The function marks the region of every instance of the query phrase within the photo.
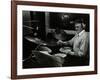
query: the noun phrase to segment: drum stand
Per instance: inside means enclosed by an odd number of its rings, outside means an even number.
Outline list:
[[[39,63],[39,62],[35,55],[34,54],[35,52],[39,52],[36,50],[42,45],[44,44],[41,44],[37,45],[37,47],[33,50],[32,51],[32,52],[29,57],[23,60],[23,62],[24,62],[30,59],[33,63],[33,59],[35,59],[35,61]]]

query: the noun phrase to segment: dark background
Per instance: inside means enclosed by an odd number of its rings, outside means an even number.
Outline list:
[[[89,14],[83,14],[69,13],[50,13],[50,27],[53,28],[60,27],[58,28],[70,30],[75,30],[74,25],[74,21],[77,19],[83,19],[83,21],[86,25],[86,31],[89,31]]]

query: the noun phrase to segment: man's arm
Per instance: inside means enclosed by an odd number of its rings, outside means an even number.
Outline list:
[[[78,56],[85,56],[87,54],[89,43],[89,38],[88,40],[89,37],[88,36],[86,37],[81,41],[80,46],[80,47],[75,49],[73,52],[71,51],[67,54]]]
[[[73,43],[75,37],[72,38],[72,39],[68,41],[64,41],[60,40],[56,43],[59,45],[66,45],[64,46],[71,45],[72,47]]]

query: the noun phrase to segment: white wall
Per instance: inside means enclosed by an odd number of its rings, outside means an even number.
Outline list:
[[[11,68],[10,70],[11,66],[11,4],[10,0],[0,0],[0,80],[10,80]],[[100,70],[99,68],[98,71],[99,74],[95,75],[88,75],[74,76],[58,77],[48,78],[30,79],[33,80],[100,80]],[[99,20],[97,21],[100,21],[100,4],[99,6],[100,0],[29,0],[32,1],[36,1],[51,2],[64,3],[68,3],[85,4],[94,5],[98,5],[99,9],[98,7],[99,10],[98,11],[99,17],[98,15]],[[99,64],[100,59],[99,57],[98,62],[98,67],[100,67],[100,62]],[[100,29],[99,28],[100,24],[98,24],[98,35],[100,31],[99,31]],[[99,48],[100,44],[99,46],[100,42],[98,42],[98,48]],[[99,49],[98,56],[100,56],[99,51],[100,53],[100,51]],[[100,37],[98,37],[98,41],[100,40]],[[28,78],[27,80],[29,80]]]

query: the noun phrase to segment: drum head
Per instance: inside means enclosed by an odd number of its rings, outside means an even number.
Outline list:
[[[50,53],[53,51],[49,48],[45,46],[41,46],[37,49],[40,51],[44,51]]]

